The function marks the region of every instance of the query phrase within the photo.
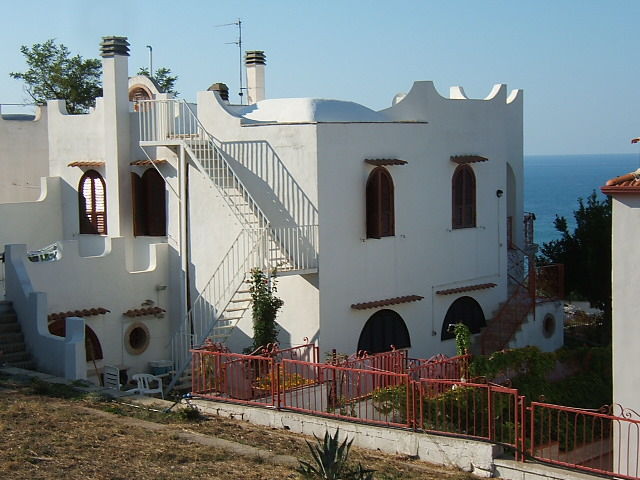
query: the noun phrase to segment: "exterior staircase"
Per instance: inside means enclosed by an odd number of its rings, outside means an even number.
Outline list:
[[[0,365],[16,367],[26,369],[35,369],[35,363],[30,354],[27,352],[22,331],[15,312],[10,301],[0,301]]]
[[[527,321],[529,313],[533,311],[535,304],[535,297],[530,294],[527,288],[519,286],[506,302],[503,302],[494,317],[482,331],[479,338],[478,353],[485,354],[489,354],[506,348],[511,340],[523,323]]]
[[[533,243],[533,221],[535,217],[527,212],[524,217],[524,248],[520,248],[511,241],[511,233],[507,234],[509,238],[508,261],[508,286],[507,291],[509,296],[506,302],[501,303],[493,318],[483,330],[480,335],[478,341],[474,347],[474,352],[482,354],[489,354],[506,348],[523,323],[527,322],[529,313],[535,310],[536,296],[536,277],[535,254],[538,246]],[[511,225],[511,217],[507,223]]]
[[[146,153],[145,147],[165,146],[173,149],[182,148],[192,162],[220,194],[242,228],[238,235],[214,272],[193,303],[182,324],[172,336],[171,345],[174,374],[167,390],[173,389],[183,376],[191,361],[190,349],[203,343],[208,338],[217,343],[225,343],[250,305],[250,296],[245,282],[248,274],[253,267],[288,275],[318,272],[317,225],[300,225],[281,227],[274,227],[236,173],[215,140],[204,128],[186,102],[174,100],[143,101],[140,110],[140,145]]]

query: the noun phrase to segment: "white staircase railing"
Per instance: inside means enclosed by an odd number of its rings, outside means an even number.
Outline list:
[[[207,132],[186,102],[175,100],[140,101],[140,146],[161,145],[182,145],[199,170],[210,179],[243,227],[219,265],[192,305],[183,322],[172,335],[171,347],[175,373],[167,390],[173,388],[191,361],[190,349],[203,343],[216,326],[234,327],[238,320],[225,318],[225,312],[249,271],[255,267],[283,272],[298,272],[313,271],[318,268],[318,230],[317,225],[272,228],[267,218],[228,162],[212,136]]]

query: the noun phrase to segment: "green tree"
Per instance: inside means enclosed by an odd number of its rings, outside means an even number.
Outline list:
[[[179,93],[175,88],[175,84],[179,76],[172,76],[170,68],[162,67],[156,70],[153,76],[149,74],[149,70],[143,67],[138,70],[137,75],[145,75],[153,79],[158,85],[163,92],[172,94],[176,97]]]
[[[277,290],[275,278],[271,278],[260,269],[255,268],[251,270],[251,283],[250,292],[252,299],[252,311],[254,335],[252,350],[277,342],[278,328],[275,320],[277,315],[278,310],[282,307],[283,301],[274,295]]]
[[[102,95],[101,78],[101,62],[97,59],[84,59],[79,55],[72,56],[68,48],[62,44],[56,44],[55,40],[51,39],[41,43],[37,43],[29,47],[25,45],[21,46],[20,51],[24,56],[28,67],[25,72],[13,72],[8,75],[13,78],[24,81],[26,91],[35,103],[43,104],[50,99],[60,99],[66,101],[67,112],[74,114],[86,112],[91,107],[95,105],[95,98]]]
[[[565,289],[570,298],[589,301],[591,305],[604,311],[605,324],[610,326],[611,310],[611,198],[599,200],[595,191],[585,200],[578,198],[578,209],[573,212],[576,226],[573,232],[569,231],[566,218],[556,216],[554,227],[562,234],[561,238],[543,244],[539,260],[543,263],[560,263],[565,265]]]

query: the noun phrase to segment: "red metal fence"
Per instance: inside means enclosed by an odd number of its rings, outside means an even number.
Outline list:
[[[536,402],[525,408],[525,398],[515,389],[492,384],[464,381],[469,356],[423,360],[407,359],[405,351],[388,352],[384,354],[360,356],[337,365],[318,363],[317,346],[306,345],[284,350],[272,349],[260,355],[242,355],[206,348],[193,350],[193,393],[206,398],[273,407],[377,425],[410,428],[414,430],[489,441],[509,447],[515,451],[516,459],[525,460],[525,456],[540,461],[594,473],[610,475],[626,479],[640,479],[640,415],[617,406],[610,411],[593,411]]]
[[[640,466],[638,462],[640,439],[640,421],[636,413],[616,405],[612,411],[596,411],[573,408],[537,402],[532,402],[530,408],[530,421],[528,438],[530,455],[535,459],[563,466],[600,474],[615,474],[617,478],[634,479],[640,478]]]

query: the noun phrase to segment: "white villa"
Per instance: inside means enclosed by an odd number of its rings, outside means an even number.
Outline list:
[[[554,351],[562,345],[563,308],[559,301],[537,302],[522,310],[523,288],[533,243],[523,220],[523,92],[507,92],[506,85],[496,85],[486,99],[468,99],[461,87],[452,87],[449,98],[442,97],[431,82],[416,82],[407,94],[397,94],[389,108],[378,112],[349,101],[303,98],[265,99],[265,55],[261,51],[247,52],[248,105],[231,105],[222,83],[198,93],[196,105],[171,98],[146,77],[129,78],[127,38],[106,36],[101,43],[104,95],[89,114],[67,115],[63,101],[55,100],[39,108],[35,117],[3,116],[0,120],[0,163],[5,167],[0,192],[0,252],[4,250],[6,310],[15,310],[26,348],[40,370],[75,378],[95,378],[104,364],[118,365],[130,374],[149,370],[149,361],[170,360],[178,372],[188,364],[189,347],[209,337],[239,352],[251,343],[252,319],[246,278],[250,268],[277,269],[278,294],[285,302],[278,318],[281,346],[315,342],[323,352],[334,348],[344,353],[409,348],[413,358],[456,351],[449,325],[466,322],[482,350],[531,345]],[[56,262],[26,254],[56,243]],[[0,339],[1,361],[9,361],[12,341]]]

